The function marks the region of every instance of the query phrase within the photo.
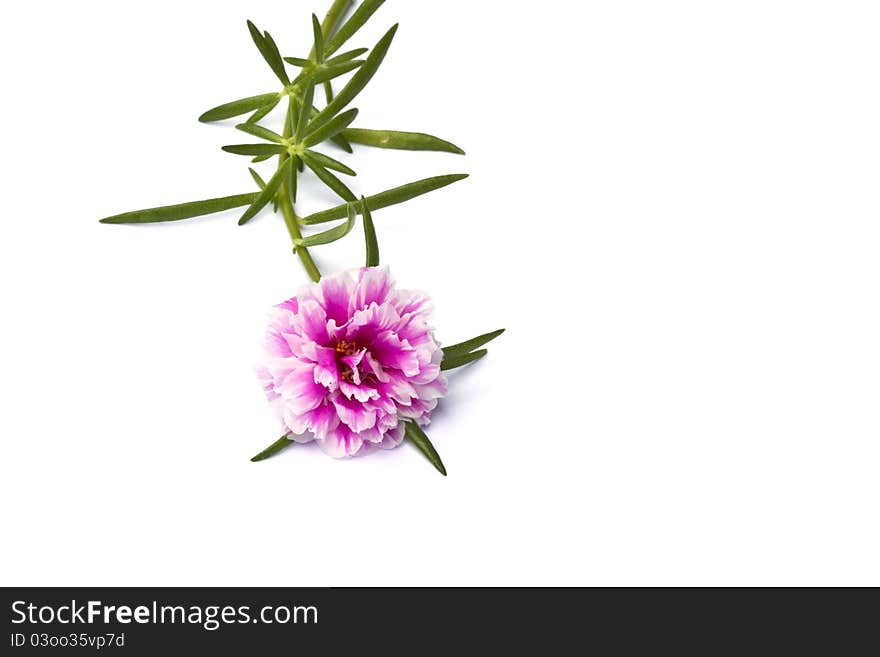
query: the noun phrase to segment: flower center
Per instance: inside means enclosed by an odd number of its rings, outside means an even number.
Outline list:
[[[345,355],[352,355],[358,351],[357,347],[355,344],[342,339],[337,343],[336,348],[336,352]]]
[[[350,366],[341,360],[343,356],[351,356],[357,353],[358,349],[355,343],[342,339],[337,344],[335,348],[337,355],[337,365],[340,375],[341,380],[345,381],[350,383],[354,381],[354,373]]]

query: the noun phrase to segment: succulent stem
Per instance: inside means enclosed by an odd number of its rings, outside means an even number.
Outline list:
[[[287,229],[292,241],[296,245],[298,240],[302,240],[302,235],[292,202],[287,179],[281,183],[278,193],[278,201]],[[302,264],[312,281],[316,282],[320,280],[321,275],[307,247],[300,245],[296,247],[296,252]],[[294,110],[294,103],[291,97],[288,104],[287,114],[285,118],[283,136],[285,140],[290,139],[291,135],[291,114]],[[279,154],[279,167],[290,157],[288,153]]]

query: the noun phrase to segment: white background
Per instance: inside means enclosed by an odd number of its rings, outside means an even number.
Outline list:
[[[305,281],[280,220],[266,212],[241,229],[235,212],[171,225],[101,226],[97,218],[133,209],[253,190],[244,159],[219,152],[220,145],[247,141],[229,127],[197,124],[201,111],[225,101],[278,88],[246,33],[246,17],[272,32],[287,56],[307,53],[310,11],[323,14],[329,2],[81,2],[4,3],[1,27],[3,218],[0,227],[2,437],[0,579],[4,585],[619,585],[880,585],[878,502],[880,358],[880,193],[880,10],[874,2],[418,2],[388,1],[351,45],[372,45],[395,20],[402,25],[380,73],[357,101],[360,127],[428,131],[460,144],[468,156],[357,149],[355,191],[366,194],[431,175],[469,171],[469,180],[375,215],[382,253],[402,287],[423,289],[435,296],[437,337],[448,344],[504,325],[508,330],[481,363],[451,376],[452,391],[429,431],[450,472],[444,479],[409,445],[374,457],[335,462],[309,445],[256,465],[247,459],[277,437],[277,427],[253,373],[268,307],[294,294]],[[316,251],[325,272],[362,262],[360,228],[344,242]],[[304,212],[336,202],[312,183]]]

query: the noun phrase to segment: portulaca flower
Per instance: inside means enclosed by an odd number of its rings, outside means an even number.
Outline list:
[[[346,458],[371,447],[394,448],[404,439],[404,420],[412,420],[421,426],[428,424],[431,412],[446,393],[446,382],[440,367],[443,354],[428,323],[431,302],[426,295],[397,289],[386,268],[366,267],[346,271],[328,277],[303,289],[297,296],[272,308],[265,344],[265,358],[258,370],[268,398],[276,409],[290,438],[298,442],[316,441],[329,456]]]

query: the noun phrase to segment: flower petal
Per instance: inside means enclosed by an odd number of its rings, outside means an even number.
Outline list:
[[[371,354],[381,365],[385,369],[392,368],[402,371],[405,375],[410,376],[417,375],[421,369],[417,352],[406,340],[401,340],[391,331],[385,331],[375,336],[368,347]]]
[[[336,358],[336,353],[334,349],[327,347],[318,347],[315,349],[316,363],[314,370],[314,380],[326,388],[332,391],[337,389],[339,384],[339,373]]]
[[[357,433],[353,432],[344,424],[341,424],[328,433],[324,439],[318,440],[318,444],[325,453],[334,458],[342,458],[352,456],[360,450],[363,443],[362,439]]]
[[[332,400],[341,421],[354,431],[359,432],[373,427],[376,423],[376,411],[357,401],[337,394]]]
[[[316,285],[310,288],[310,297],[319,303],[324,310],[328,318],[334,320],[337,325],[344,325],[350,317],[349,312],[349,303],[354,285],[348,272],[342,273],[325,277]]]
[[[394,283],[387,267],[365,267],[360,270],[357,282],[349,303],[349,314],[353,315],[356,310],[366,308],[374,303],[381,305],[387,300],[393,288]]]
[[[302,414],[317,407],[324,398],[327,392],[325,388],[316,382],[311,364],[300,363],[302,364],[287,375],[276,389],[283,399],[286,407],[296,414]]]

